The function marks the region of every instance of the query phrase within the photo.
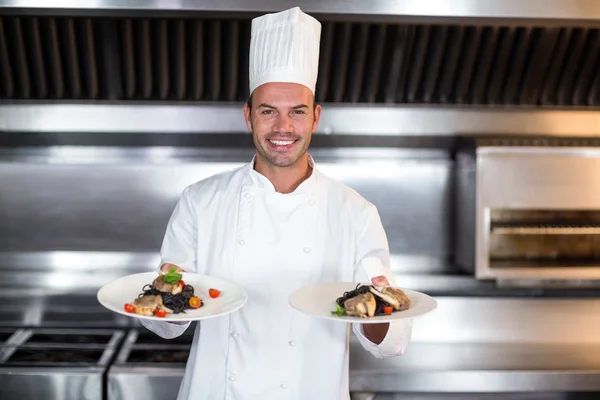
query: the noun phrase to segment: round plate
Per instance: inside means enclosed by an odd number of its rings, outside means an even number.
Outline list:
[[[404,311],[397,311],[389,315],[378,316],[371,318],[363,318],[351,316],[336,316],[331,313],[337,308],[336,299],[342,296],[345,292],[353,290],[357,287],[358,283],[350,283],[342,282],[336,283],[318,284],[300,289],[293,293],[289,298],[289,302],[292,307],[299,311],[309,315],[330,320],[348,323],[360,323],[364,324],[393,322],[405,319],[411,319],[422,316],[432,311],[437,308],[437,304],[436,300],[426,294],[408,289],[400,288],[411,300],[411,308]]]
[[[229,314],[238,310],[246,304],[248,296],[244,288],[236,284],[214,277],[186,272],[182,272],[182,278],[186,284],[192,285],[196,296],[202,300],[203,306],[197,309],[191,309],[179,314],[168,314],[163,318],[124,312],[125,303],[132,303],[143,291],[144,286],[152,283],[157,276],[159,272],[146,272],[122,277],[103,286],[97,293],[97,298],[101,305],[114,312],[134,318],[153,320],[167,320],[183,322],[200,320],[218,317]],[[218,298],[212,299],[207,292],[211,287],[218,290],[222,293]]]

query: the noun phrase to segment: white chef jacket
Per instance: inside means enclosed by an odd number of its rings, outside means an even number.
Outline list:
[[[242,167],[215,175],[191,185],[184,190],[168,224],[161,251],[161,263],[171,263],[190,271],[214,276],[241,284],[248,291],[248,302],[242,309],[227,316],[201,321],[196,330],[178,400],[255,400],[349,399],[349,326],[339,322],[324,320],[305,315],[289,307],[288,296],[296,290],[311,284],[345,281],[369,282],[372,277],[385,275],[392,285],[396,283],[389,269],[389,251],[387,239],[376,208],[353,190],[319,172],[311,156],[312,174],[292,194],[279,194],[268,179],[254,170],[254,161]],[[392,323],[383,343],[376,345],[366,339],[358,323],[351,328],[365,349],[378,358],[402,355],[410,340],[412,321]],[[145,327],[166,339],[180,336],[189,325],[158,321],[140,320]]]

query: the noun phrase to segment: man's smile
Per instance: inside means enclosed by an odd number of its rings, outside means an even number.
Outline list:
[[[268,139],[267,142],[268,143],[270,148],[276,151],[286,151],[292,148],[296,144],[297,140],[298,139]]]

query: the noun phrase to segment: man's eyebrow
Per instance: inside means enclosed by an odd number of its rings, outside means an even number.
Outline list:
[[[276,107],[265,103],[261,103],[257,108],[263,108],[276,109]],[[300,105],[293,106],[292,109],[297,109],[308,108],[308,105],[304,104],[298,104]]]

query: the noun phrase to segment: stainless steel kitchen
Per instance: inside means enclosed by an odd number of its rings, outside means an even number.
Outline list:
[[[241,0],[82,0],[76,1],[0,0],[0,273],[0,400],[176,400],[199,321],[174,340],[161,338],[132,317],[110,311],[100,303],[96,294],[101,287],[126,275],[158,271],[164,231],[184,189],[195,182],[249,163],[257,151],[244,119],[243,105],[248,101],[251,19],[297,6],[322,23],[316,99],[324,108],[309,150],[320,171],[352,188],[377,207],[389,244],[392,271],[398,286],[427,294],[437,301],[437,309],[414,320],[408,349],[397,357],[377,358],[363,349],[355,336],[350,334],[349,385],[352,400],[567,400],[600,399],[600,51],[600,3],[593,0],[452,0],[293,1]]]

